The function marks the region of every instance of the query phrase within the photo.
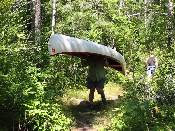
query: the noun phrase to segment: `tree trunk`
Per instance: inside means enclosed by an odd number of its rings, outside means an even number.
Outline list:
[[[173,43],[174,40],[173,35],[174,34],[173,29],[174,29],[173,24],[174,16],[173,18],[174,11],[173,13],[173,8],[174,6],[172,0],[169,0],[168,3],[168,7],[167,5],[168,9],[168,26],[167,24],[168,28],[167,26],[168,32],[168,47],[170,47]]]
[[[27,18],[26,16],[27,20],[27,24],[26,22],[27,27],[28,35],[29,33],[28,40],[33,41],[33,38],[34,34],[33,36],[34,32],[33,34],[34,28],[34,24],[33,9],[33,1],[31,0],[27,0],[27,8],[26,6],[27,10]]]
[[[54,34],[55,29],[54,31],[55,27],[55,24],[56,26],[55,22],[56,8],[56,0],[52,0],[52,10],[53,8],[52,13],[52,34]]]
[[[144,0],[144,14],[145,24],[145,28],[147,24],[147,11],[148,13],[147,8],[147,0]]]
[[[34,4],[35,9],[34,7],[35,13],[35,44],[39,44],[41,40],[40,35],[41,37],[41,1],[39,0],[35,0],[35,6]]]

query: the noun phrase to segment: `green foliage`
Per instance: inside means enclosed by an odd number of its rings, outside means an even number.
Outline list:
[[[65,116],[62,109],[61,104],[56,102],[56,97],[63,93],[61,84],[51,85],[52,79],[57,80],[55,77],[49,77],[53,75],[47,75],[46,72],[42,71],[34,66],[23,56],[28,55],[28,51],[19,50],[20,51],[7,54],[6,60],[2,63],[2,67],[4,67],[1,77],[3,81],[0,86],[0,91],[3,92],[0,96],[1,110],[3,114],[3,111],[16,113],[20,114],[14,119],[21,124],[19,128],[25,129],[33,127],[33,129],[42,130],[52,130],[67,129],[71,122],[70,118]],[[10,63],[9,68],[4,65],[9,65],[7,64]],[[7,117],[3,119],[8,119],[8,114]],[[17,120],[19,116],[20,121]]]
[[[61,103],[57,101],[64,91],[65,87],[68,87],[67,80],[70,81],[70,80],[61,69],[53,72],[53,66],[57,63],[49,65],[49,57],[47,51],[47,43],[43,41],[44,45],[37,45],[32,42],[28,40],[28,35],[26,30],[25,21],[23,21],[27,16],[25,18],[26,10],[26,2],[19,4],[20,7],[13,10],[13,5],[15,5],[13,2],[9,3],[8,2],[3,5],[9,7],[2,10],[0,18],[1,20],[0,26],[1,38],[2,41],[0,45],[0,89],[1,92],[0,97],[0,113],[1,117],[0,122],[0,128],[6,130],[4,129],[13,130],[11,129],[20,130],[65,130],[69,128],[71,124],[71,120],[63,108]]]
[[[173,53],[167,53],[169,54],[164,54],[165,57],[161,60],[164,61],[166,61],[166,63],[162,63],[160,66],[156,76],[154,79],[154,90],[156,94],[158,97],[158,104],[161,105],[174,105],[175,101],[175,95],[174,97],[175,91],[175,76],[174,71],[175,73],[174,62],[174,58],[172,56],[175,54]]]
[[[126,84],[125,83],[126,87],[125,89],[126,93],[119,106],[115,109],[111,115],[112,119],[112,125],[107,129],[118,130],[173,130],[175,127],[175,122],[174,124],[175,118],[174,114],[175,110],[174,90],[175,88],[173,75],[174,69],[173,67],[172,69],[172,60],[170,63],[167,63],[160,65],[155,77],[150,85],[146,84],[145,83],[141,78],[141,80],[136,78],[135,79],[134,81],[129,80]],[[168,59],[166,59],[167,61],[168,62]]]
[[[41,130],[47,131],[54,130],[52,131],[59,130],[68,130],[71,125],[72,122],[71,119],[64,115],[63,112],[64,112],[61,106],[57,103],[51,102],[53,103],[45,103],[46,101],[45,102],[35,101],[32,100],[32,102],[33,103],[25,105],[28,107],[26,111],[25,112],[26,118],[27,116],[26,122],[29,123],[31,124],[29,125],[33,125],[33,130]]]
[[[115,110],[112,115],[112,123],[111,130],[162,130],[175,129],[174,102],[175,104],[174,62],[174,55],[175,49],[173,44],[168,43],[168,29],[170,17],[167,14],[166,0],[160,5],[157,1],[146,6],[141,2],[129,0],[121,7],[119,0],[103,0],[96,1],[76,0],[70,1],[57,1],[57,9],[56,32],[80,38],[94,41],[100,44],[109,45],[114,45],[121,54],[124,55],[127,65],[128,74],[129,80],[120,74],[113,70],[108,70],[107,80],[122,84],[126,93],[123,98],[119,106]],[[31,11],[27,9],[27,1],[17,2],[10,0],[5,0],[0,3],[0,60],[0,116],[2,116],[0,122],[0,127],[11,130],[14,128],[17,130],[68,130],[72,123],[71,118],[65,110],[61,102],[61,98],[66,90],[70,88],[82,88],[85,84],[86,68],[81,67],[80,59],[64,55],[60,55],[55,57],[49,57],[47,44],[50,34],[51,2],[47,1],[42,1],[42,18],[41,43],[37,44],[31,39],[32,32],[28,30],[29,20],[33,15]],[[150,85],[152,89],[151,95],[154,99],[149,99],[150,95],[147,91],[149,85],[144,81],[146,68],[144,64],[145,58],[152,51],[157,55],[159,60],[159,67]],[[145,12],[145,7],[151,12]],[[6,121],[10,118],[10,122]],[[6,125],[4,128],[4,122]]]
[[[162,53],[164,51],[162,51],[160,56],[159,57],[160,61],[159,62],[160,64],[156,72],[156,73],[151,82],[147,82],[144,75],[143,74],[141,79],[140,80],[141,75],[136,75],[133,79],[129,79],[125,84],[125,92],[126,92],[119,106],[115,109],[111,115],[112,119],[112,123],[110,127],[108,127],[108,129],[117,130],[173,130],[175,127],[175,118],[174,114],[175,110],[174,111],[175,104],[174,106],[175,101],[174,96],[175,91],[174,74],[174,57],[172,57],[174,51],[170,53],[166,54]],[[136,74],[138,74],[137,71]]]

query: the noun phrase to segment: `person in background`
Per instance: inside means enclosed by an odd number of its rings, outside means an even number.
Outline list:
[[[158,66],[158,62],[157,58],[153,55],[150,55],[147,59],[146,63],[147,65],[147,75],[149,78],[152,77],[155,71]]]
[[[87,79],[87,88],[90,90],[89,95],[89,101],[92,106],[93,102],[95,90],[97,90],[98,94],[102,95],[101,96],[102,102],[103,104],[107,104],[104,91],[104,85],[106,78],[106,72],[104,66],[107,65],[108,65],[107,60],[105,58],[98,56],[93,56],[95,57],[90,57],[84,60],[82,60],[82,65],[87,66],[88,66],[88,73],[86,81]]]

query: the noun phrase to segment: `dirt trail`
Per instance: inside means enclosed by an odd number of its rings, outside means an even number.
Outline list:
[[[90,108],[88,103],[87,101],[83,101],[78,105],[70,106],[70,108],[72,111],[72,115],[74,116],[75,120],[75,126],[70,130],[75,131],[96,131],[100,129],[101,128],[103,128],[109,124],[110,122],[108,111],[111,106],[115,105],[117,101],[118,100],[108,100],[107,102],[108,104],[104,106],[101,102],[102,101],[98,101],[94,102],[94,106]]]
[[[71,128],[71,131],[96,131],[101,130],[108,126],[110,123],[110,114],[112,111],[116,106],[119,101],[120,96],[124,95],[123,94],[123,92],[121,88],[116,88],[116,86],[108,86],[105,91],[106,96],[107,100],[107,105],[103,105],[100,100],[100,97],[96,92],[95,97],[94,104],[92,108],[90,108],[89,104],[87,101],[87,99],[88,91],[85,92],[85,91],[76,92],[77,94],[71,92],[71,94],[67,94],[66,102],[67,104],[68,109],[74,118],[74,127]],[[86,99],[84,99],[83,95],[86,95]]]

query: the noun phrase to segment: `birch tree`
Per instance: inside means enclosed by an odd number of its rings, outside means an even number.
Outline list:
[[[41,39],[40,40],[41,30],[41,1],[39,0],[35,0],[34,11],[35,9],[35,43],[40,43]]]
[[[52,34],[54,34],[54,30],[56,23],[55,25],[55,21],[56,7],[56,0],[52,0]]]

